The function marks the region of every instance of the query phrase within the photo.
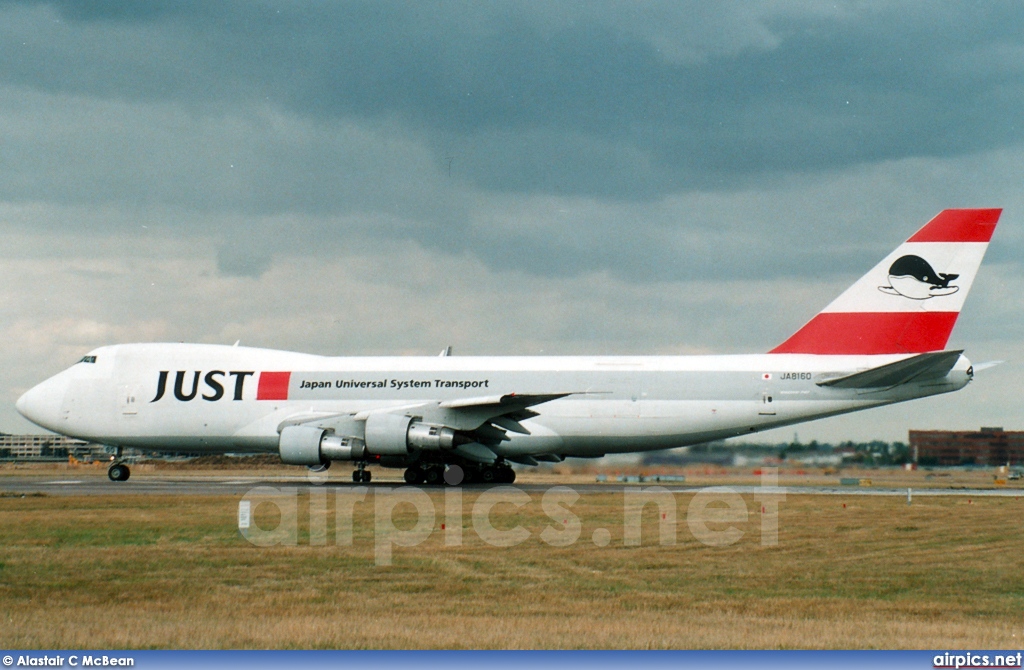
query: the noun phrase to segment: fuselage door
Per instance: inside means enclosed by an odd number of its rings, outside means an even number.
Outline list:
[[[129,416],[137,415],[137,400],[140,387],[137,385],[119,385],[119,404],[122,415]]]
[[[773,378],[775,376],[771,373],[763,373],[761,376],[761,390],[757,400],[758,404],[758,416],[772,416],[776,415]]]

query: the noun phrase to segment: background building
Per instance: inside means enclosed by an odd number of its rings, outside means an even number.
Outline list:
[[[910,446],[914,461],[921,465],[982,465],[995,466],[1024,464],[1024,431],[1004,431],[1002,427],[983,427],[978,431],[909,431]]]
[[[14,435],[0,433],[0,458],[7,459],[66,459],[70,453],[76,457],[88,454],[92,455],[96,451],[102,452],[102,447],[60,435],[42,434],[32,434]]]

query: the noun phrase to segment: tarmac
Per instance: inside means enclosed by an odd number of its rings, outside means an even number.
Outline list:
[[[165,495],[184,496],[243,496],[256,487],[267,487],[334,490],[340,492],[362,486],[372,489],[406,486],[400,479],[375,481],[368,485],[330,479],[323,482],[311,481],[309,476],[217,476],[177,473],[134,476],[126,482],[112,482],[102,473],[62,473],[53,474],[10,474],[0,477],[0,496],[9,497],[37,494],[53,496]],[[729,485],[724,487],[739,494],[770,493],[790,495],[863,496],[908,496],[908,488],[852,486],[789,486],[771,487],[744,485]],[[554,477],[547,483],[528,482],[511,485],[527,493],[543,493],[555,486],[568,486],[580,494],[617,493],[641,487],[659,486],[673,493],[694,493],[712,487],[689,485],[669,485],[652,482],[624,484],[618,482],[596,483],[561,483]],[[1021,497],[1024,493],[1020,488],[911,488],[911,496]],[[468,491],[482,491],[494,486],[478,484],[463,487]],[[420,487],[429,490],[433,487]]]

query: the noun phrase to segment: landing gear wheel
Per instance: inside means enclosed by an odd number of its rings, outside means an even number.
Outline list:
[[[417,485],[423,483],[423,472],[417,467],[410,467],[404,471],[404,478],[405,482],[411,485]]]
[[[461,466],[453,464],[446,467],[443,474],[444,482],[450,486],[458,486],[466,482],[467,480],[464,470]]]
[[[362,482],[365,483],[370,483],[371,479],[371,472],[369,471],[364,470],[363,472],[362,470]]]
[[[510,468],[506,468],[502,475],[502,482],[504,483],[511,484],[515,482],[516,476],[515,471]]]
[[[492,467],[485,467],[481,473],[481,478],[484,483],[495,483],[498,479],[498,473],[496,469]]]
[[[424,479],[427,484],[432,485],[437,485],[442,483],[443,471],[442,469],[435,467],[430,467],[424,474]]]
[[[108,478],[112,481],[127,481],[130,476],[130,470],[127,465],[120,463],[113,463],[108,470]]]

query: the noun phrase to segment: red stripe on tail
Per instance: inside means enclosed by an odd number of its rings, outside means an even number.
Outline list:
[[[989,242],[991,238],[1001,213],[1002,209],[949,209],[940,213],[908,240],[908,242]]]
[[[918,353],[943,350],[958,316],[957,312],[824,312],[817,315],[801,329],[769,353],[789,353],[843,355],[861,355]]]
[[[261,372],[258,385],[257,396],[257,400],[287,400],[289,391],[290,377],[291,372]]]

